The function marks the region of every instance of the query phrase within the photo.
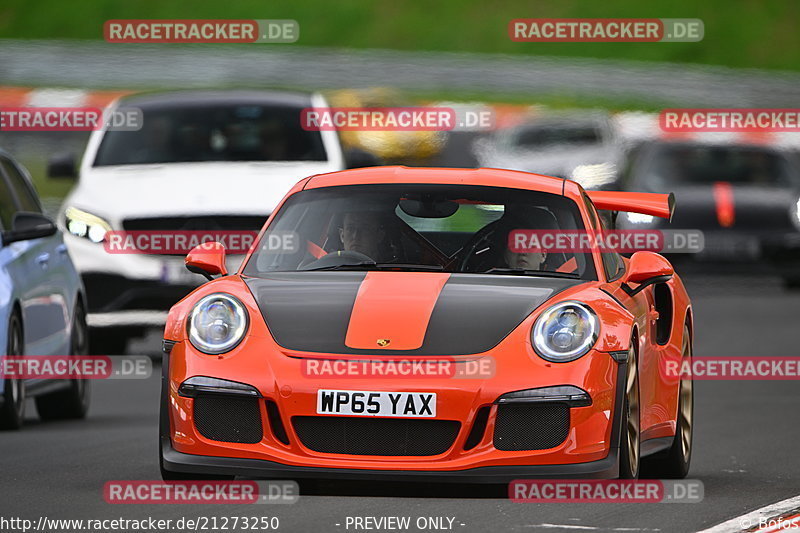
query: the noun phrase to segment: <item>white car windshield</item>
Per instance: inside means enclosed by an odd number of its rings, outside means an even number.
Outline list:
[[[109,131],[105,133],[93,166],[202,162],[243,161],[323,161],[327,159],[320,132],[302,130],[300,117],[303,107],[240,103],[212,104],[191,103],[183,105],[170,104],[141,106],[143,117],[142,129],[135,131]]]

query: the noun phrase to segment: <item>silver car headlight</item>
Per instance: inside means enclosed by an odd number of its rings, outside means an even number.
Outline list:
[[[66,229],[73,235],[86,238],[93,242],[98,243],[102,242],[106,237],[107,233],[112,229],[109,223],[100,217],[73,207],[68,207],[65,212],[65,221]]]
[[[599,335],[599,322],[597,316],[591,308],[584,304],[574,301],[566,301],[554,305],[542,313],[537,319],[532,330],[532,344],[538,355],[544,359],[553,362],[566,362],[575,360],[586,354],[594,345]]]
[[[231,295],[223,293],[216,293],[204,297],[196,303],[190,314],[188,322],[188,334],[191,344],[202,352],[213,355],[228,352],[237,346],[243,338],[248,328],[248,314],[243,304],[237,299]]]

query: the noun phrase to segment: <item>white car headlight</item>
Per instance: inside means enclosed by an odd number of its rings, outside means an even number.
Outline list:
[[[77,236],[86,238],[93,242],[98,243],[102,242],[105,238],[107,233],[112,229],[109,223],[97,216],[73,207],[68,207],[65,212],[65,222],[67,230],[72,234]]]
[[[791,213],[792,220],[796,227],[800,230],[800,197],[796,203],[792,206]]]
[[[215,293],[205,297],[196,303],[190,314],[188,322],[188,333],[191,344],[199,350],[207,354],[220,354],[230,351],[239,344],[247,331],[248,323],[248,314],[243,304],[237,299],[231,295],[223,293]]]
[[[653,222],[654,218],[653,216],[645,214],[630,212],[626,212],[625,216],[628,222],[632,224],[649,224]]]
[[[594,346],[599,334],[599,321],[593,310],[586,305],[576,301],[566,301],[554,305],[541,314],[536,321],[532,330],[532,340],[533,346],[538,355],[544,359],[553,362],[566,362],[574,360],[584,355]]]

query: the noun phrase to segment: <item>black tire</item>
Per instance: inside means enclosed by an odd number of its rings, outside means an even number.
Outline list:
[[[619,479],[635,479],[639,478],[641,460],[640,409],[640,395],[638,369],[638,340],[634,337],[631,341],[626,368],[626,384],[622,414],[622,422],[620,438],[620,456]]]
[[[795,290],[800,289],[800,275],[792,275],[790,276],[785,276],[783,282],[784,280],[784,285],[786,289]]]
[[[85,418],[89,408],[90,400],[90,381],[85,379],[74,379],[69,382],[69,388],[44,395],[35,398],[36,408],[40,418],[44,420],[75,419]],[[72,356],[88,355],[88,331],[85,312],[80,302],[76,308],[71,335],[70,350]]]
[[[654,479],[681,479],[686,477],[690,467],[692,447],[693,419],[693,382],[691,376],[680,381],[676,429],[676,434],[670,448],[664,452],[647,457],[643,461],[643,477]],[[683,331],[682,352],[682,358],[690,361],[692,356],[692,344],[688,326],[685,326]]]
[[[24,420],[26,396],[25,391],[25,382],[21,379],[9,378],[4,380],[3,403],[0,409],[0,429],[19,429],[23,424]],[[24,348],[22,324],[19,316],[15,311],[9,319],[6,355],[23,355]]]
[[[89,331],[90,341],[90,355],[105,355],[109,356],[118,355],[125,355],[128,343],[129,333],[126,329],[110,328],[96,328]]]

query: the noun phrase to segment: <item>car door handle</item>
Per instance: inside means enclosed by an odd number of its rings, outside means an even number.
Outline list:
[[[62,255],[66,255],[68,250],[67,247],[67,245],[62,243],[56,247],[56,251],[60,254]]]
[[[43,267],[47,267],[48,264],[50,259],[50,254],[48,253],[44,253],[36,257],[36,261],[39,265]]]

